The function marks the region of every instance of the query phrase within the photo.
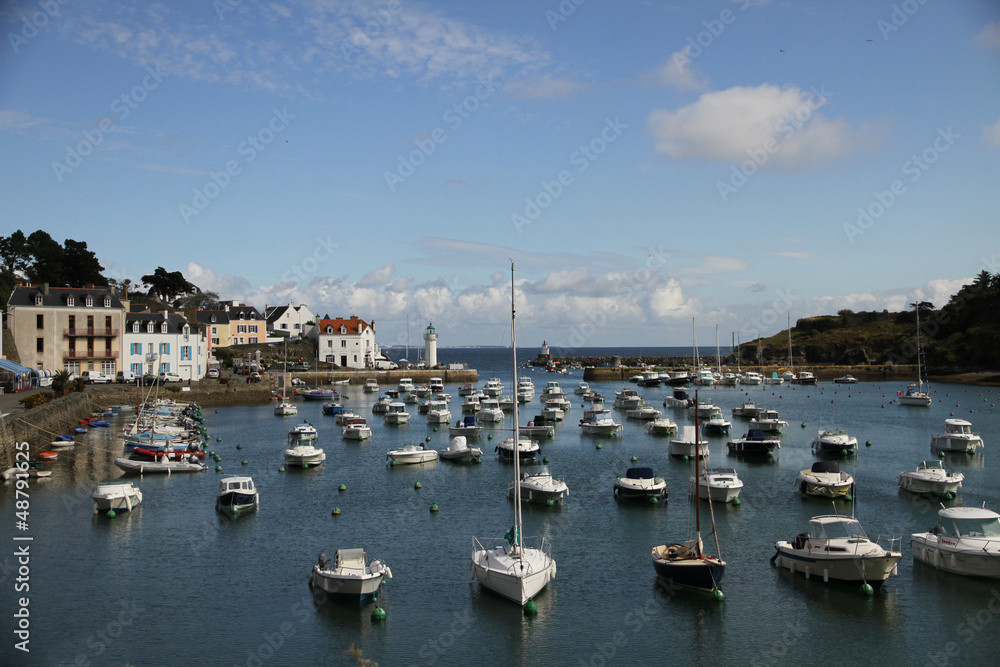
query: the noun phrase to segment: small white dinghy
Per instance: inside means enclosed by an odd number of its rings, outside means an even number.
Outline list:
[[[327,595],[360,600],[375,595],[386,578],[392,579],[392,572],[386,564],[378,560],[367,561],[367,555],[363,548],[336,549],[333,567],[330,567],[329,560],[324,552],[320,554],[317,562],[313,567],[309,581],[309,586],[315,593],[318,589]]]
[[[897,482],[901,489],[920,495],[934,495],[950,499],[954,498],[964,479],[964,475],[960,473],[950,473],[945,470],[941,461],[936,460],[920,461],[915,471],[911,472],[905,471],[898,474]]]
[[[417,464],[435,461],[438,459],[438,451],[431,449],[427,449],[423,443],[416,444],[412,443],[408,443],[399,448],[387,451],[386,458],[394,464],[400,465],[407,464]]]
[[[466,436],[456,436],[451,439],[449,447],[439,452],[440,459],[459,462],[464,461],[472,461],[482,456],[482,452],[480,448],[476,447],[468,447]]]
[[[140,489],[134,486],[132,482],[119,479],[100,481],[91,494],[95,504],[95,513],[102,512],[113,512],[129,511],[138,506],[142,500],[142,494]]]
[[[197,457],[192,454],[184,454],[177,460],[169,460],[168,455],[164,455],[156,460],[136,460],[120,457],[114,459],[114,464],[127,473],[140,474],[164,474],[200,472],[208,468],[198,461]]]

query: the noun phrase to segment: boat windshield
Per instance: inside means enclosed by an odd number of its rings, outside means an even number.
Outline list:
[[[996,517],[989,518],[976,518],[952,519],[955,527],[955,536],[962,537],[1000,537],[1000,518]]]
[[[818,522],[814,522],[812,533],[827,539],[848,538],[860,538],[867,539],[866,535],[859,522],[855,520],[844,519],[845,520],[820,524]]]

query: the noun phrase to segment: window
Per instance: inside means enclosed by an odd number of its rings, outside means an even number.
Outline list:
[[[88,294],[85,298],[85,306],[88,307],[92,307],[93,305],[93,297],[89,295]]]
[[[347,329],[346,325],[341,325],[340,329],[340,333],[342,334],[346,334],[347,333]]]
[[[246,333],[247,331],[247,326],[245,325],[237,325],[237,333]]]
[[[327,346],[328,348],[332,348],[332,343],[334,342],[330,339],[327,339]]]
[[[358,360],[357,355],[355,355],[353,356],[353,360],[356,364]]]
[[[107,308],[111,306],[111,300],[109,296],[104,296],[103,303],[103,307]]]
[[[180,357],[182,361],[186,360],[189,361],[192,359],[191,354],[191,346],[182,346],[180,349]]]
[[[211,329],[211,334],[213,334],[213,335],[218,333],[217,328],[216,326],[212,326]]]
[[[339,342],[341,342],[341,346],[342,348],[346,348],[347,347],[347,343],[346,339],[343,339]]]
[[[211,340],[211,345],[215,345],[215,346],[219,345],[219,338],[215,337],[212,337]]]
[[[36,341],[36,352],[41,353],[45,352],[44,351],[44,338],[37,338]]]
[[[245,320],[246,318],[246,313],[245,311],[241,311],[239,314],[239,319],[241,320]]]
[[[113,378],[116,374],[116,361],[102,361],[101,365],[101,369],[102,373]]]
[[[168,326],[167,322],[163,322],[161,325],[161,333],[165,334],[168,333]]]
[[[299,323],[295,323],[293,326],[296,330],[300,328],[300,324]]]
[[[130,367],[133,374],[136,375],[142,375],[143,371],[142,367],[142,363],[132,363]]]
[[[213,314],[211,317],[211,322],[213,322],[213,323],[217,321],[217,316]],[[213,334],[214,332],[215,326],[214,328],[213,326]]]
[[[36,306],[42,306],[43,304],[43,295],[39,294],[36,294],[34,298],[34,302]]]
[[[80,366],[79,362],[67,362],[65,365],[65,370],[69,372],[70,374],[75,375],[79,375],[80,371]]]
[[[257,333],[258,331],[258,325],[248,325],[248,333]]]
[[[170,363],[168,362],[163,362],[161,363],[160,364],[160,371],[159,369],[160,374],[169,373],[170,371]]]
[[[72,295],[67,295],[66,301],[66,305],[70,307],[71,307],[75,306],[75,297]]]
[[[154,344],[152,343],[148,343],[147,346],[147,354],[149,355],[153,355],[154,353]]]
[[[132,329],[133,333],[138,333],[139,331],[139,322],[138,321],[134,322],[133,321]]]
[[[249,341],[248,339],[249,344],[255,344],[258,342],[258,338],[256,337],[249,337]]]
[[[281,329],[286,330],[288,329],[288,327],[287,323],[283,322],[280,326]]]
[[[147,332],[149,333],[153,333],[154,331],[154,326],[153,322],[148,322],[147,325]]]
[[[130,354],[135,355],[142,355],[142,343],[130,343]]]
[[[333,328],[332,326],[328,326],[326,332],[328,334],[333,334]]]
[[[42,314],[37,314],[36,317],[36,328],[39,329],[43,329],[44,327],[44,315]]]
[[[109,331],[113,328],[112,321],[112,317],[110,316],[106,316],[105,319],[105,329]]]
[[[170,343],[160,343],[160,350],[159,350],[161,355],[170,355]]]

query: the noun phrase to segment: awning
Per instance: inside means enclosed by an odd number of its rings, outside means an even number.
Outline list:
[[[0,368],[9,372],[17,376],[28,374],[33,372],[33,369],[27,368],[6,359],[0,359]]]

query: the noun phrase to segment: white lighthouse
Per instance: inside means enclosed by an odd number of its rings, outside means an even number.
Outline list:
[[[437,336],[432,323],[429,323],[424,335],[425,347],[425,352],[424,357],[428,368],[433,368],[437,366],[437,358],[436,354]]]

